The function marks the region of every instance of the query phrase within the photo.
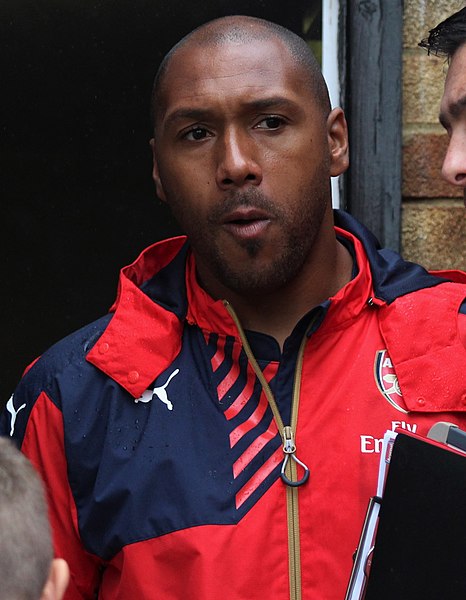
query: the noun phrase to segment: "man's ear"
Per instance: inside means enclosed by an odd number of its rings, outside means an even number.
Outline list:
[[[43,590],[40,600],[61,600],[63,597],[69,582],[69,567],[65,560],[60,558],[55,558],[52,562],[50,569],[49,576]]]
[[[337,176],[345,172],[349,165],[349,155],[348,132],[346,120],[343,110],[340,108],[335,108],[330,113],[327,119],[327,137],[329,146],[330,158],[330,176]]]
[[[152,150],[153,162],[152,177],[155,184],[156,192],[158,198],[164,202],[166,202],[166,198],[164,190],[160,178],[157,158],[156,153],[156,146],[154,137],[150,141],[150,145]]]

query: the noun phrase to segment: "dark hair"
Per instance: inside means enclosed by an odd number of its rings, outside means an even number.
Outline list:
[[[330,112],[330,103],[327,87],[323,78],[319,64],[311,50],[305,41],[293,32],[277,24],[259,18],[243,16],[230,16],[220,18],[206,23],[195,29],[179,41],[166,55],[160,65],[154,80],[151,102],[151,112],[153,125],[155,126],[157,109],[161,102],[163,81],[171,60],[178,50],[188,43],[191,43],[198,47],[219,46],[226,43],[242,43],[275,39],[282,41],[297,64],[302,67],[308,75],[309,84],[318,102],[326,113]]]
[[[421,41],[419,44],[420,47],[427,49],[429,55],[431,53],[437,56],[445,57],[450,61],[456,51],[462,44],[466,43],[466,6],[464,8],[455,13],[437,25],[436,27],[429,31],[429,36]]]

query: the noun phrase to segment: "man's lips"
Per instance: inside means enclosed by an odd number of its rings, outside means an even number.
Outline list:
[[[245,207],[233,211],[227,214],[222,220],[223,225],[225,229],[235,236],[249,239],[257,236],[264,232],[272,219],[269,213],[263,210],[252,207]]]

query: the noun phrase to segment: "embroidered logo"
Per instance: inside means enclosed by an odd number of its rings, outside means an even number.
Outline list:
[[[408,414],[408,411],[401,407],[398,403],[402,396],[397,376],[391,360],[386,349],[377,352],[376,355],[374,368],[375,372],[375,379],[379,390],[383,396],[390,404],[395,409],[403,413]]]
[[[151,401],[155,395],[160,401],[166,405],[168,410],[173,410],[173,403],[169,400],[166,388],[167,388],[171,380],[179,373],[179,369],[175,369],[170,375],[165,383],[161,386],[155,387],[151,390],[150,389],[145,391],[140,398],[134,400],[136,403],[139,402],[147,403]]]
[[[16,410],[14,406],[14,395],[12,395],[8,401],[6,405],[6,408],[11,415],[11,422],[10,437],[12,437],[14,433],[15,424],[16,422],[17,416],[20,411],[26,407],[26,403],[23,404]]]

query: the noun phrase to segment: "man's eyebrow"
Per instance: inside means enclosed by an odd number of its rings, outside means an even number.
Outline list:
[[[466,94],[460,97],[460,98],[453,102],[448,104],[446,110],[442,110],[439,115],[439,120],[442,126],[446,128],[450,121],[450,118],[456,119],[460,117],[466,108]]]
[[[253,109],[260,111],[260,110],[264,111],[269,109],[278,108],[299,108],[298,104],[288,98],[281,96],[273,96],[271,97],[261,98],[248,102],[247,106]]]
[[[292,108],[296,109],[300,106],[293,101],[283,96],[274,96],[270,97],[254,99],[244,103],[243,106],[246,110],[263,111],[274,109]],[[201,108],[184,108],[182,107],[168,114],[165,120],[166,125],[169,125],[177,121],[185,119],[196,121],[200,121],[205,120],[212,116],[213,110]]]
[[[180,108],[167,115],[166,120],[166,125],[169,125],[179,120],[187,119],[197,121],[201,121],[205,119],[210,115],[210,111],[204,109],[184,108]]]

